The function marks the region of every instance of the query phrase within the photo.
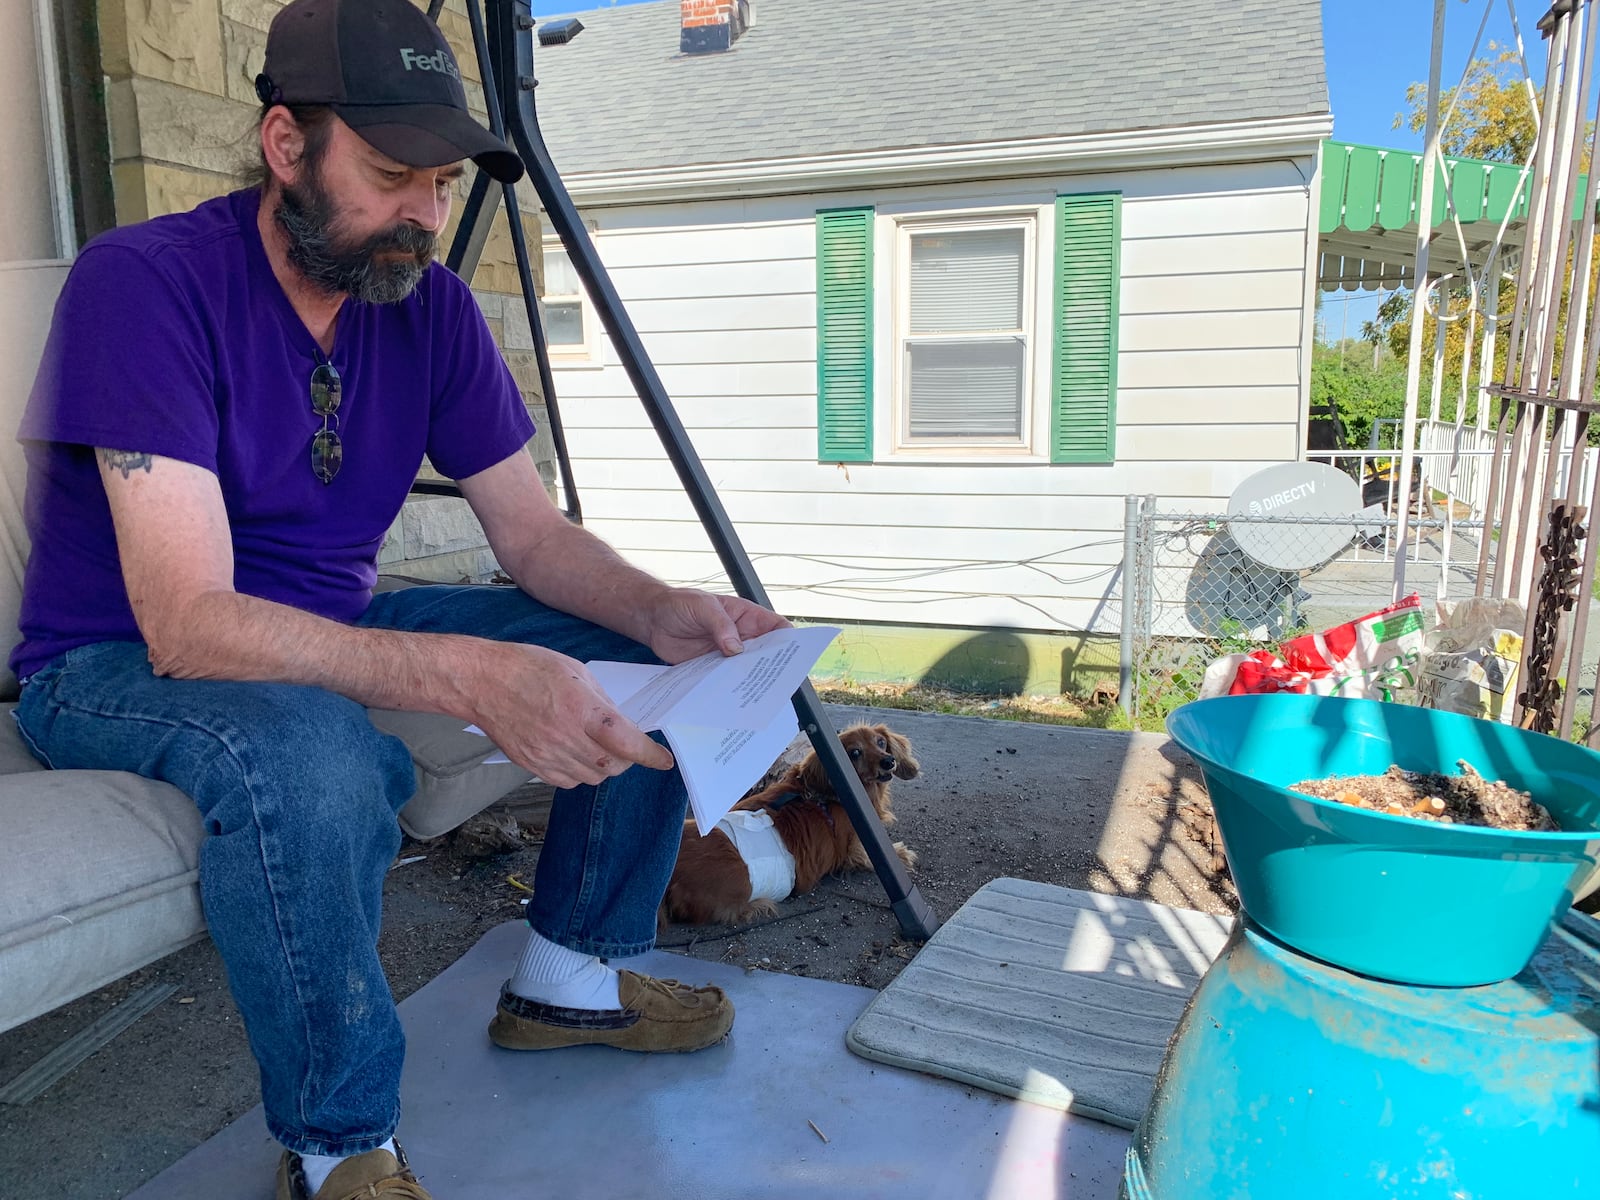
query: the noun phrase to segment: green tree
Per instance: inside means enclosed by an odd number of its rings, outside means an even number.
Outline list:
[[[1460,86],[1443,91],[1438,112],[1451,117],[1441,132],[1441,146],[1447,155],[1499,162],[1523,164],[1532,156],[1537,136],[1527,83],[1515,52],[1491,42],[1488,55],[1472,61]],[[1361,335],[1373,345],[1384,344],[1401,360],[1408,356],[1414,298],[1410,292],[1395,292],[1383,302],[1374,321],[1365,324]],[[1442,388],[1442,414],[1446,420],[1456,417],[1468,322],[1459,320],[1448,323],[1445,339],[1446,378]],[[1492,378],[1502,378],[1508,353],[1510,319],[1515,303],[1515,282],[1501,279],[1498,311],[1503,316],[1494,351]],[[1394,126],[1421,133],[1426,125],[1427,89],[1424,83],[1413,83],[1406,90],[1407,111],[1396,116]],[[1436,320],[1427,313],[1422,332],[1422,390],[1425,396],[1431,391]],[[1459,293],[1449,301],[1451,312],[1465,309],[1466,297]],[[1475,419],[1476,389],[1469,389],[1467,420]],[[1476,346],[1468,376],[1475,379]],[[1588,168],[1586,147],[1581,169]],[[1481,322],[1475,335],[1482,337]]]
[[[1409,354],[1413,301],[1411,291],[1394,291],[1381,302],[1373,320],[1362,324],[1361,337],[1366,343],[1391,355],[1403,380],[1405,363]],[[1447,322],[1445,333],[1444,376],[1441,392],[1441,418],[1453,422],[1460,394],[1468,325],[1464,318]],[[1421,374],[1422,414],[1427,415],[1427,398],[1431,393],[1437,319],[1430,313],[1424,316]],[[1509,321],[1502,321],[1495,344],[1491,378],[1502,378],[1509,341]],[[1499,313],[1508,318],[1515,304],[1515,282],[1503,279],[1500,283]],[[1468,379],[1477,380],[1476,365],[1484,327],[1481,318],[1472,330],[1474,343],[1467,369]],[[1448,313],[1464,312],[1468,299],[1464,286],[1444,298]],[[1478,398],[1476,388],[1468,388],[1466,420],[1475,421]]]
[[[1363,322],[1361,333],[1362,339],[1375,347],[1386,347],[1398,357],[1404,357],[1408,351],[1409,327],[1412,302],[1411,292],[1396,291],[1390,293],[1380,304],[1372,321]],[[1397,337],[1397,332],[1405,335]]]
[[[1533,151],[1536,132],[1527,86],[1516,53],[1491,42],[1488,47],[1491,56],[1472,61],[1460,86],[1442,91],[1439,112],[1442,120],[1459,93],[1460,97],[1440,140],[1447,155],[1501,162],[1525,163]],[[1421,132],[1426,128],[1427,84],[1414,82],[1405,91],[1409,112],[1395,115],[1394,128]]]
[[[1365,352],[1359,345],[1343,347],[1320,345],[1313,350],[1310,404],[1314,413],[1331,410],[1337,414],[1342,428],[1344,446],[1363,449],[1369,445],[1374,421],[1380,419],[1399,419],[1403,416],[1405,371],[1403,362],[1381,352],[1376,367],[1369,352]]]

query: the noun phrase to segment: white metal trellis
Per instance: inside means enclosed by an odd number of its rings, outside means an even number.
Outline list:
[[[1590,513],[1600,513],[1600,475],[1588,436],[1600,363],[1600,309],[1593,277],[1600,170],[1584,170],[1597,156],[1592,111],[1600,0],[1554,0],[1536,24],[1545,45],[1543,89],[1536,87],[1515,0],[1504,0],[1534,136],[1526,161],[1512,167],[1446,158],[1443,152],[1498,0],[1482,0],[1476,36],[1449,105],[1442,104],[1447,0],[1435,0],[1421,157],[1355,146],[1330,178],[1350,183],[1339,204],[1354,204],[1359,155],[1362,189],[1373,189],[1380,170],[1386,208],[1402,184],[1392,173],[1410,168],[1410,222],[1385,210],[1382,231],[1416,230],[1409,263],[1395,261],[1392,239],[1372,233],[1370,191],[1324,251],[1324,286],[1410,285],[1415,299],[1407,349],[1404,414],[1386,488],[1396,527],[1390,593],[1397,600],[1435,567],[1440,599],[1467,586],[1481,594],[1524,601],[1524,686],[1515,715],[1535,727],[1570,733],[1586,676],[1582,659],[1599,539],[1586,537]],[[1441,532],[1426,546],[1418,522],[1441,493],[1446,499]],[[1457,540],[1478,560],[1476,574],[1450,571]],[[1443,388],[1451,369],[1459,371],[1447,420]],[[1463,519],[1483,523],[1483,536],[1457,538]],[[1433,379],[1424,420],[1419,384],[1430,366]],[[1590,729],[1600,723],[1593,687],[1588,700]],[[1436,318],[1430,355],[1425,328],[1427,315]]]

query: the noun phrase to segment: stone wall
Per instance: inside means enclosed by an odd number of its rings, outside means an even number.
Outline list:
[[[98,23],[108,111],[112,182],[119,225],[186,209],[238,187],[238,172],[256,158],[254,77],[262,69],[267,29],[285,0],[99,0]],[[487,577],[496,567],[464,502],[441,497],[413,499],[386,539],[382,560],[386,570],[443,580]],[[554,484],[554,452],[545,430],[543,401],[506,220],[503,211],[495,220],[471,285],[541,433],[531,448],[548,487]],[[470,105],[485,120],[479,73],[462,0],[447,0],[439,21],[460,63]],[[525,234],[533,254],[536,288],[542,293],[540,217],[529,186],[518,189]],[[443,244],[448,246],[470,186],[471,171],[457,187],[457,199]]]

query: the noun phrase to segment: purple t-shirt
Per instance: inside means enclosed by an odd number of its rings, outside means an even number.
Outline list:
[[[389,306],[345,300],[329,360],[343,380],[338,428],[344,447],[342,469],[327,486],[313,474],[310,447],[323,421],[311,408],[309,380],[323,356],[273,275],[257,229],[258,193],[249,189],[205,203],[192,211],[108,232],[83,249],[66,281],[21,431],[29,466],[24,515],[32,543],[12,668],[23,679],[74,646],[109,640],[142,640],[127,599],[108,505],[92,448],[101,447],[171,457],[217,474],[231,527],[236,590],[342,621],[356,618],[369,604],[379,546],[405,499],[425,454],[446,477],[466,478],[520,451],[534,431],[518,390],[465,282],[435,262],[406,301]]]

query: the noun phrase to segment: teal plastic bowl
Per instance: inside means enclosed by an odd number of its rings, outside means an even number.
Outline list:
[[[1520,972],[1600,862],[1600,755],[1571,743],[1487,721],[1395,703],[1288,694],[1263,694],[1202,700],[1176,709],[1166,721],[1171,738],[1200,763],[1242,907],[1265,931],[1304,954],[1371,978],[1415,985],[1468,986],[1500,982]],[[1396,764],[1407,770],[1456,774],[1463,759],[1483,775],[1526,791],[1549,810],[1562,832],[1512,832],[1386,815],[1288,791],[1289,784],[1331,776],[1379,774]]]

